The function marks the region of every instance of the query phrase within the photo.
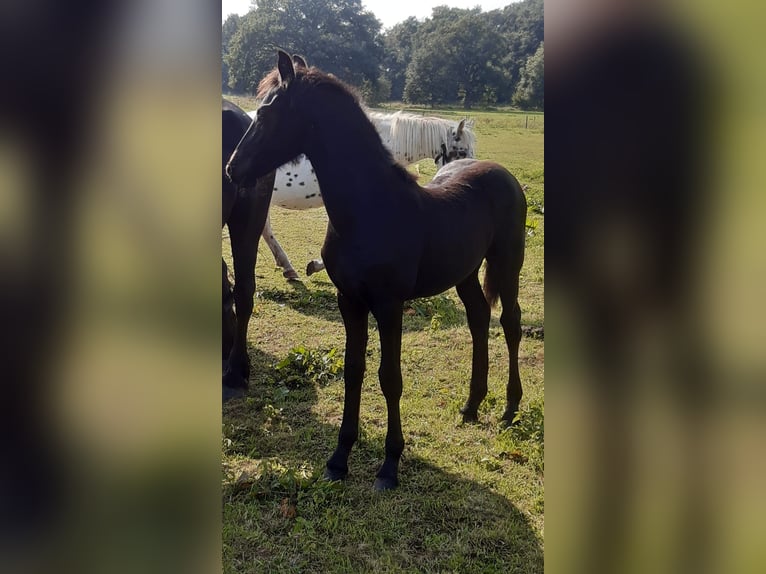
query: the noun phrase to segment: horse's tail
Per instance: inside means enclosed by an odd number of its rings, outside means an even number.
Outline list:
[[[497,264],[487,259],[483,284],[483,290],[485,298],[492,309],[495,305],[499,296],[499,283],[498,270],[496,267]]]

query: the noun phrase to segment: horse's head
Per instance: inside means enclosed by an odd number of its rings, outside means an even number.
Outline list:
[[[466,120],[462,119],[459,123],[456,129],[452,130],[450,135],[451,137],[448,147],[448,162],[457,159],[472,158],[475,156],[473,142],[474,138],[469,129],[466,129]]]
[[[470,128],[466,126],[466,120],[464,119],[459,122],[457,127],[449,130],[448,141],[441,144],[441,152],[434,157],[434,162],[443,166],[457,159],[471,158],[475,158],[475,135]]]
[[[296,71],[300,72],[306,68],[305,61],[297,55],[293,61],[287,53],[279,50],[277,70],[265,78],[259,87],[259,95],[263,96],[262,105],[258,108],[257,115],[237,146],[227,164],[226,173],[233,183],[244,186],[252,186],[258,178],[264,176],[278,167],[294,159],[303,152],[302,147],[307,128],[306,122],[302,121],[298,112],[293,103],[291,88],[296,78]]]

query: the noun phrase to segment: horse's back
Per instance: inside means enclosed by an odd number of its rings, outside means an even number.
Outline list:
[[[484,200],[493,211],[502,214],[508,210],[517,213],[523,210],[526,214],[526,199],[519,183],[509,170],[497,163],[485,160],[467,159],[460,159],[447,164],[439,170],[430,183],[423,188],[430,197],[464,201],[472,204]]]

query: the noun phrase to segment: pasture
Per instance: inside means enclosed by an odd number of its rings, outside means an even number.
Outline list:
[[[272,227],[303,278],[302,284],[286,282],[263,241],[259,248],[255,310],[248,337],[252,371],[247,397],[224,405],[222,441],[223,523],[223,571],[229,573],[290,572],[542,572],[544,520],[543,403],[544,380],[543,299],[544,180],[543,159],[544,115],[501,111],[472,112],[480,159],[491,159],[507,167],[527,189],[529,232],[520,290],[524,336],[520,347],[520,368],[524,393],[519,424],[503,431],[498,423],[504,409],[508,359],[497,307],[493,310],[489,346],[489,393],[479,412],[479,424],[462,424],[458,410],[467,396],[471,367],[471,344],[463,308],[453,288],[444,295],[414,302],[405,310],[402,349],[403,392],[401,407],[405,445],[398,490],[377,494],[371,488],[383,454],[387,409],[376,378],[380,354],[374,319],[370,318],[367,368],[362,397],[360,438],[351,455],[349,477],[343,484],[320,481],[324,465],[335,446],[343,408],[342,364],[344,333],[333,286],[324,272],[305,278],[305,264],[320,254],[327,219],[324,210],[292,211],[272,209]],[[431,159],[416,164],[423,184],[437,171]],[[424,113],[459,120],[463,110],[428,110]],[[230,99],[245,109],[255,109],[254,101],[235,97]],[[224,236],[224,258],[231,264],[229,245]]]

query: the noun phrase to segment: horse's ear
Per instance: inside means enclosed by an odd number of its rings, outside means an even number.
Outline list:
[[[289,55],[285,52],[281,50],[278,50],[278,67],[281,83],[283,86],[287,86],[295,77],[295,72],[293,63]]]
[[[460,138],[462,136],[463,130],[465,126],[465,119],[464,119],[459,122],[456,132],[456,138]]]
[[[293,54],[292,58],[293,62],[295,68],[308,68],[308,65],[306,61],[302,56],[297,54]]]

